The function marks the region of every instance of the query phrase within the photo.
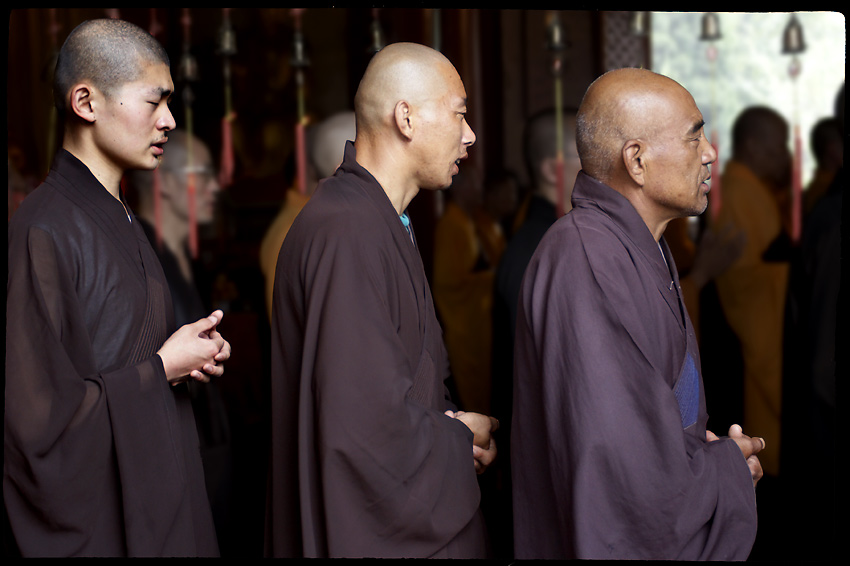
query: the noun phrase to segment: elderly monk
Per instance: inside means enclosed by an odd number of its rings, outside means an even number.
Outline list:
[[[174,121],[168,106],[173,87],[166,51],[146,31],[118,19],[85,21],[70,34],[58,56],[53,93],[65,126],[63,144],[44,183],[26,198],[10,222],[8,252],[4,469],[4,498],[15,543],[23,556],[215,556],[218,549],[206,492],[193,413],[185,380],[206,381],[221,374],[231,348],[215,329],[223,316],[220,310],[176,330],[167,280],[143,229],[121,197],[120,182],[125,170],[157,168]]]
[[[682,299],[675,265],[662,235],[670,219],[703,213],[707,205],[709,166],[717,157],[703,130],[703,118],[690,94],[675,81],[643,69],[620,69],[601,76],[587,90],[577,118],[577,145],[582,167],[572,193],[572,211],[556,222],[543,238],[528,267],[522,285],[516,331],[516,380],[511,438],[516,557],[524,558],[637,559],[746,559],[756,536],[755,484],[762,474],[756,453],[763,449],[763,440],[746,436],[736,424],[723,439],[706,430],[707,416],[696,337]]]
[[[276,267],[272,328],[272,448],[266,538],[266,555],[286,557],[485,557],[485,537],[476,472],[484,469],[496,455],[491,435],[499,423],[483,414],[455,411],[443,381],[448,375],[448,361],[412,225],[405,209],[420,190],[447,189],[476,137],[465,120],[466,93],[458,73],[442,54],[419,44],[390,44],[373,57],[355,95],[356,138],[346,144],[343,162],[333,177],[323,180],[294,222],[282,246]]]

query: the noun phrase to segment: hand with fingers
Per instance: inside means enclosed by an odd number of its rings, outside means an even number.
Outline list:
[[[762,467],[758,459],[757,454],[765,448],[766,444],[763,438],[744,435],[741,427],[734,423],[730,428],[728,434],[728,438],[732,439],[737,444],[745,458],[753,480],[754,487],[763,475]],[[707,440],[711,442],[721,439],[712,432],[707,430],[706,432]]]
[[[493,417],[478,413],[459,411],[445,411],[446,416],[460,420],[473,432],[473,454],[475,471],[479,474],[483,473],[495,459],[497,450],[495,441],[492,435],[499,427],[499,421]]]
[[[169,337],[157,353],[162,360],[168,382],[173,386],[191,379],[205,383],[209,382],[211,377],[223,375],[223,362],[230,358],[231,346],[216,329],[223,317],[222,310],[216,310],[208,316],[193,323],[184,325]]]

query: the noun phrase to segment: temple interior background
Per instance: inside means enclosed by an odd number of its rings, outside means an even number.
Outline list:
[[[371,56],[379,45],[408,40],[436,47],[454,63],[469,95],[467,118],[478,138],[462,168],[482,175],[499,168],[513,172],[523,185],[528,181],[521,149],[523,121],[539,110],[559,104],[576,109],[589,83],[605,71],[626,66],[642,66],[671,77],[690,91],[706,119],[706,131],[719,150],[721,165],[728,159],[732,121],[743,108],[761,103],[775,108],[800,133],[803,187],[815,169],[808,136],[814,123],[833,114],[836,94],[845,81],[845,16],[835,12],[715,13],[719,34],[706,29],[706,13],[392,8],[302,9],[241,8],[223,9],[149,8],[94,9],[60,8],[52,9],[13,9],[9,14],[7,81],[7,140],[10,166],[26,181],[22,191],[32,190],[45,176],[62,136],[52,109],[51,66],[65,37],[79,22],[96,17],[120,17],[150,30],[168,50],[176,90],[171,106],[179,128],[186,128],[189,114],[192,129],[218,157],[222,151],[224,118],[231,117],[234,170],[232,182],[221,191],[214,223],[200,227],[199,266],[206,276],[197,282],[209,306],[226,311],[222,331],[232,343],[234,353],[222,386],[234,413],[234,439],[240,442],[235,456],[246,462],[235,479],[246,483],[235,507],[243,532],[222,544],[223,551],[262,548],[262,489],[264,485],[265,397],[269,374],[267,348],[269,333],[258,255],[259,243],[295,179],[295,127],[302,119],[311,125],[340,110],[353,109],[354,92]],[[411,208],[427,273],[431,271],[433,228],[442,210],[443,193],[421,192]],[[789,527],[765,521],[753,558],[782,556]],[[783,53],[783,35],[793,18],[804,32],[804,48],[796,53]],[[222,50],[221,33],[226,20],[232,27],[236,51]],[[180,71],[187,54],[196,62],[197,72],[188,77]],[[560,102],[556,99],[554,61],[560,60]],[[562,36],[553,38],[552,23],[559,23]],[[298,61],[295,51],[299,40],[305,56]],[[299,117],[299,96],[303,96],[304,114]],[[10,186],[9,215],[15,209]],[[225,63],[230,67],[230,79],[225,80]]]

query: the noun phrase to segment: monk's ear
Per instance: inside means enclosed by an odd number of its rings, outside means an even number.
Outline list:
[[[89,85],[85,83],[81,83],[73,86],[70,91],[69,96],[69,107],[70,113],[89,123],[95,123],[95,112],[96,104],[94,101],[96,91]]]
[[[394,118],[396,127],[401,134],[403,136],[409,140],[412,139],[413,133],[413,128],[411,118],[411,108],[408,102],[404,101],[398,101],[394,109]]]
[[[635,183],[642,187],[645,184],[646,166],[645,158],[646,146],[642,140],[636,139],[627,140],[622,149],[622,157],[625,169],[628,174]]]

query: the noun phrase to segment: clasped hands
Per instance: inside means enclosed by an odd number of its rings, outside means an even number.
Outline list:
[[[742,429],[739,425],[733,424],[729,430],[728,437],[736,442],[745,458],[752,477],[754,487],[763,475],[762,467],[756,455],[765,448],[766,444],[763,438],[757,437],[750,437],[743,434]],[[706,435],[707,441],[712,442],[721,439],[712,432],[707,430]]]
[[[230,358],[231,346],[216,329],[223,317],[222,310],[216,310],[207,317],[181,327],[169,337],[157,353],[162,360],[168,382],[173,386],[191,379],[205,383],[209,382],[211,377],[223,375],[223,362]]]
[[[447,410],[445,414],[462,422],[473,432],[473,454],[475,471],[479,474],[483,473],[490,464],[496,459],[496,447],[495,440],[491,434],[499,428],[499,421],[493,417],[471,412]]]

